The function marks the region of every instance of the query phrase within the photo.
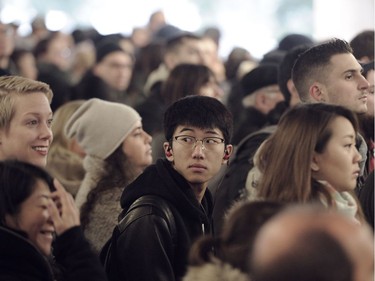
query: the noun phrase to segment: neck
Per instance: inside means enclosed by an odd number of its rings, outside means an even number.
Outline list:
[[[191,184],[190,182],[190,187],[191,187],[199,203],[201,203],[202,200],[204,196],[207,186],[203,184]]]
[[[3,56],[5,57],[0,57],[0,68],[5,69],[7,69],[9,65],[9,57]]]

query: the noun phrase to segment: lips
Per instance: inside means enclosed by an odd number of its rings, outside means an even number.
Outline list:
[[[48,240],[53,240],[54,234],[54,230],[41,230],[40,233],[42,236]]]
[[[48,146],[33,146],[32,149],[42,154],[47,154],[48,152]]]
[[[207,169],[207,167],[203,165],[199,164],[194,164],[187,166],[194,171],[201,172]]]

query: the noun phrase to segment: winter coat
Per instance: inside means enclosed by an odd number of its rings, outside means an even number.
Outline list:
[[[57,237],[54,246],[54,260],[58,269],[57,271],[42,253],[26,238],[25,234],[0,225],[0,280],[9,281],[78,281],[76,280],[85,281],[107,281],[106,276],[97,256],[92,252],[88,243],[84,237],[80,227],[73,227]],[[55,276],[55,272],[59,272],[59,274]]]
[[[253,107],[249,107],[244,110],[242,118],[238,121],[239,123],[237,130],[233,133],[232,143],[236,145],[241,142],[241,140],[247,136],[248,135],[262,128],[268,124],[268,121],[267,116],[262,113],[255,108]]]
[[[117,243],[116,254],[117,262],[120,266],[119,276],[121,280],[160,280],[167,281],[181,280],[186,270],[188,253],[193,242],[203,234],[211,234],[211,216],[213,204],[211,193],[207,189],[200,205],[193,191],[185,179],[174,169],[169,161],[160,159],[155,164],[150,166],[134,181],[124,190],[121,199],[121,207],[126,211],[134,201],[144,195],[150,194],[163,198],[169,206],[174,218],[177,238],[172,236],[167,224],[170,224],[151,207],[148,214],[133,222],[121,233]]]
[[[96,253],[99,253],[101,249],[110,237],[111,237],[113,228],[116,226],[118,219],[118,214],[121,212],[120,199],[123,189],[124,188],[115,187],[104,191],[100,192],[100,197],[96,201],[90,212],[88,222],[85,226],[84,231],[85,237],[88,239]]]

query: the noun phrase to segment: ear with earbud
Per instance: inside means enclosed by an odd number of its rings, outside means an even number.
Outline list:
[[[230,158],[230,154],[229,154],[228,150],[224,150],[224,154],[223,158],[224,160],[228,160]]]
[[[170,145],[167,147],[167,148],[165,153],[167,157],[171,157],[172,155],[171,149],[172,151],[172,149]]]

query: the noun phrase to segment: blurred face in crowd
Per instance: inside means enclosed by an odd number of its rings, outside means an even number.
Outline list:
[[[35,80],[37,79],[38,71],[36,64],[36,61],[34,56],[31,52],[27,52],[22,55],[19,59],[17,63],[17,67],[20,75],[24,77],[29,78]]]
[[[130,81],[132,73],[133,65],[133,61],[131,57],[127,54],[120,51],[109,53],[109,54],[102,59],[94,68],[94,74],[102,79],[108,86],[114,90],[119,91],[124,91],[128,88]]]
[[[201,87],[199,91],[199,95],[208,96],[221,100],[224,94],[223,91],[218,84],[213,76],[212,76],[208,82]]]
[[[72,64],[72,58],[73,60],[72,51],[73,43],[70,35],[60,33],[62,34],[55,35],[57,36],[48,44],[47,51],[44,57],[46,61],[54,64],[59,67],[59,69],[65,71],[69,70]]]
[[[203,64],[203,58],[201,44],[201,40],[197,39],[189,38],[185,38],[184,40],[183,38],[183,43],[177,48],[175,52],[167,54],[165,59],[167,66],[169,69],[173,69],[176,65],[183,63],[198,64]]]

